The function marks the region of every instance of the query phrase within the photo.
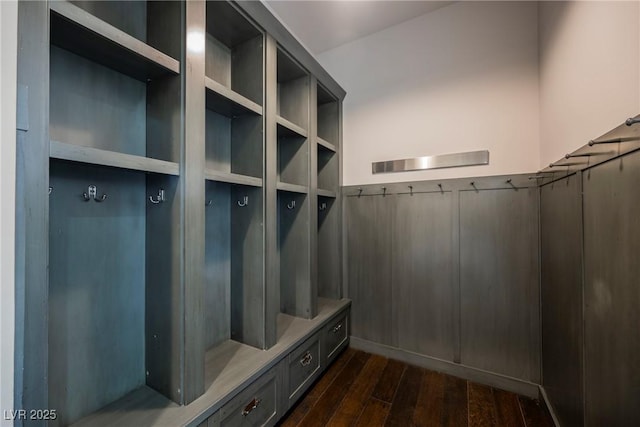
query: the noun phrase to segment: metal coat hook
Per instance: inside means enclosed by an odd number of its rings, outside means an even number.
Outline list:
[[[588,143],[589,146],[591,146],[599,144],[621,143],[624,142],[623,138],[614,138],[614,139],[595,141],[597,140],[590,140]]]
[[[475,184],[475,181],[473,181],[469,184],[476,190],[477,190],[477,188]]]
[[[153,196],[149,196],[149,201],[154,204],[158,204],[161,203],[165,201],[165,192],[163,189],[159,189],[157,198],[154,200]]]
[[[92,199],[96,202],[102,203],[105,199],[106,201],[107,196],[108,195],[104,194],[98,198],[97,193],[97,187],[94,185],[90,185],[87,190],[87,192],[83,193],[83,196],[85,201],[89,201]]]
[[[443,187],[441,183],[439,183],[437,184],[439,188],[441,193],[442,193],[444,192]]]
[[[640,123],[640,118],[628,118],[625,122],[626,125],[628,126],[632,126],[633,124]]]
[[[411,185],[408,186],[410,190],[410,194],[412,197],[413,193],[413,186]]]
[[[210,200],[205,202],[205,207],[209,207],[212,206],[213,202],[214,201]]]
[[[243,207],[247,206],[248,204],[248,196],[244,195],[242,199],[242,203],[241,201],[237,201],[238,206]]]
[[[358,196],[359,198],[362,194],[363,190],[364,189],[360,188],[358,189],[359,193],[358,191]]]
[[[326,202],[324,202],[320,204],[319,209],[321,211],[323,211],[327,209],[327,205]]]
[[[53,190],[53,187],[48,187],[48,195],[51,195]]]
[[[293,200],[285,207],[290,210],[295,209],[296,205],[296,204],[295,200]]]
[[[565,154],[565,159],[568,159],[578,157],[589,157],[593,155],[590,153],[584,153],[582,154]]]
[[[517,190],[518,189],[517,186],[514,185],[511,178],[510,178],[506,180],[506,183],[510,185],[515,189]]]
[[[386,187],[382,187],[383,193],[383,197],[386,196],[386,189],[387,189]]]

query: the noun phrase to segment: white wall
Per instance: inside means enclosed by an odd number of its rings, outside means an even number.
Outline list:
[[[599,1],[595,2],[542,2],[540,6],[540,79],[541,165],[545,166],[623,122],[626,118],[640,113],[640,14],[638,2]]]
[[[537,4],[529,2],[459,2],[323,53],[317,59],[347,91],[344,108],[344,185],[530,172],[538,170],[539,162],[538,47]],[[377,161],[475,150],[490,149],[490,165],[403,173],[372,175],[370,163]]]
[[[17,32],[17,3],[13,1],[0,1],[0,198],[1,204],[0,215],[0,344],[2,349],[0,353],[0,425],[5,426],[12,425],[12,422],[4,420],[4,410],[13,409],[14,326],[14,272],[15,204],[16,94]]]

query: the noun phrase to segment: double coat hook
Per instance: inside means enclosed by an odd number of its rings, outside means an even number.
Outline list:
[[[290,210],[295,209],[296,205],[296,204],[295,200],[293,200],[288,203],[286,207]]]
[[[165,193],[164,189],[160,189],[159,188],[158,195],[154,200],[153,196],[149,196],[149,201],[154,204],[158,204],[164,202],[165,200]]]
[[[242,199],[242,203],[241,201],[237,201],[238,206],[243,207],[247,206],[248,204],[248,197],[246,194]]]
[[[94,185],[90,185],[87,190],[87,192],[83,193],[83,196],[85,201],[89,201],[92,199],[96,202],[102,203],[105,199],[106,201],[107,196],[108,195],[104,194],[98,198],[97,193],[97,187]]]

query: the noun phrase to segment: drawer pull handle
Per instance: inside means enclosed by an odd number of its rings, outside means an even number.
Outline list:
[[[303,358],[299,361],[302,366],[305,367],[311,364],[311,363],[313,359],[312,354],[308,351],[307,351]]]
[[[244,417],[248,415],[255,409],[259,406],[259,405],[261,401],[262,400],[256,397],[250,402],[246,405],[241,414]]]
[[[333,327],[332,331],[333,333],[337,333],[341,330],[342,326],[342,323],[341,323],[337,324],[337,325]]]

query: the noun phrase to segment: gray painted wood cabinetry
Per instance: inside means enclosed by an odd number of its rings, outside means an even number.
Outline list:
[[[327,366],[321,362],[322,330],[328,320],[348,307],[341,294],[339,146],[343,91],[261,5],[214,1],[118,2],[58,1],[19,5],[20,84],[28,88],[28,120],[19,136],[19,192],[25,196],[18,204],[18,312],[26,321],[18,325],[17,408],[56,408],[60,418],[51,425],[107,425],[115,422],[109,414],[120,413],[117,423],[178,425],[221,424],[238,419],[221,415],[241,388],[260,387],[259,376],[272,371],[274,417],[283,414],[284,382],[279,363],[305,339],[315,335],[316,375]],[[318,121],[331,166],[318,171]],[[149,416],[135,409],[150,405],[159,412]],[[319,218],[318,197],[328,202]],[[326,187],[318,190],[318,174]]]

